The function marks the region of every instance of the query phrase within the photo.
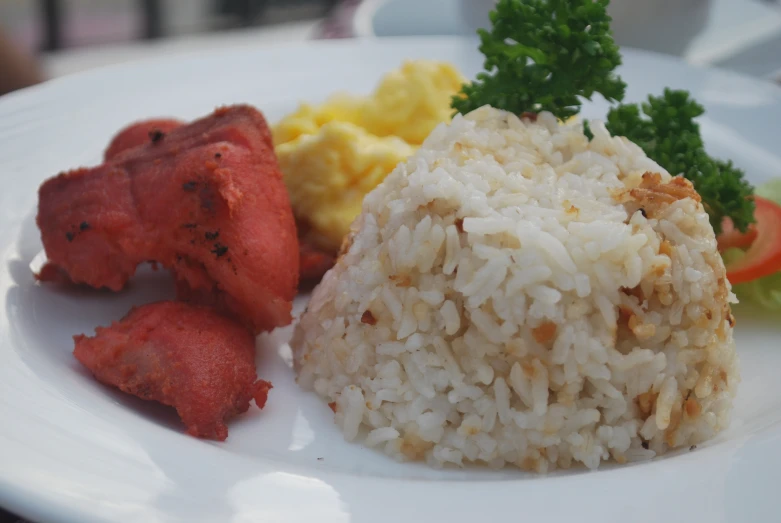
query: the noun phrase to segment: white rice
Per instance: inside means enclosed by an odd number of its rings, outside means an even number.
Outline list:
[[[729,302],[734,300],[706,213],[695,198],[686,197],[640,209],[644,202],[629,189],[639,186],[646,171],[660,174],[663,183],[671,177],[627,139],[610,137],[602,124],[592,124],[594,139],[589,143],[579,123],[559,124],[551,114],[541,114],[535,123],[486,107],[437,128],[414,156],[400,166],[367,197],[343,255],[314,293],[292,339],[299,384],[330,401],[346,440],[360,440],[401,460],[424,460],[436,467],[477,462],[498,468],[508,464],[539,472],[582,464],[592,469],[610,458],[620,463],[649,459],[672,448],[697,444],[726,427],[739,378],[733,340]]]

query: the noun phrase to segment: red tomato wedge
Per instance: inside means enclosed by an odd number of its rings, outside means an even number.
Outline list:
[[[722,231],[717,238],[717,242],[719,253],[731,248],[736,248],[745,249],[749,248],[756,238],[758,233],[755,224],[751,224],[745,233],[741,232],[735,228],[730,218],[724,218],[722,225]]]
[[[772,274],[781,270],[781,207],[773,202],[758,196],[754,196],[756,207],[754,232],[750,231],[743,235],[733,229],[729,232],[723,233],[718,241],[720,250],[722,246],[729,244],[734,247],[750,245],[743,257],[727,266],[727,277],[733,285],[747,282]],[[726,234],[728,235],[726,239],[720,239]],[[744,237],[749,237],[753,234],[753,240]]]

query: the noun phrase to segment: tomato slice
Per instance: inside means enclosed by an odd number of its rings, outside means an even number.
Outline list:
[[[727,266],[727,277],[733,285],[743,283],[770,275],[781,270],[781,207],[771,201],[754,195],[754,200],[756,205],[755,216],[756,223],[755,227],[756,233],[754,238],[743,257]],[[738,238],[736,246],[745,242],[745,238]]]
[[[717,243],[719,252],[723,252],[728,249],[733,248],[748,249],[757,237],[757,229],[755,224],[750,225],[745,233],[741,232],[735,228],[733,223],[730,218],[725,217],[722,223],[722,231],[717,238]]]

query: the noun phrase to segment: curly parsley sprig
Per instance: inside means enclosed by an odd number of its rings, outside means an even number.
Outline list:
[[[609,101],[623,100],[626,84],[613,72],[621,62],[619,50],[612,37],[610,26],[611,19],[606,10],[609,0],[500,0],[490,16],[492,29],[478,31],[481,40],[480,51],[485,55],[484,72],[479,74],[475,82],[464,85],[461,92],[452,99],[452,107],[463,115],[485,104],[515,113],[548,111],[560,118],[566,119],[579,113],[583,99],[591,99],[594,93],[599,93]]]
[[[651,96],[642,104],[620,104],[608,112],[606,126],[612,135],[626,137],[642,148],[646,154],[673,175],[681,175],[690,180],[701,197],[715,232],[720,233],[723,219],[727,216],[739,230],[745,232],[749,224],[754,223],[753,187],[744,179],[744,173],[730,162],[712,158],[706,153],[698,122],[694,120],[705,112],[703,107],[690,97],[687,91],[665,89],[663,95],[658,97]]]

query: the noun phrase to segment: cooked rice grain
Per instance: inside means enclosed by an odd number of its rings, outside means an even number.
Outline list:
[[[739,380],[728,303],[734,300],[707,216],[688,182],[671,177],[629,140],[611,137],[602,124],[592,124],[594,139],[589,143],[579,123],[559,124],[551,114],[541,114],[535,123],[486,107],[437,128],[413,157],[401,165],[367,198],[340,260],[315,291],[292,339],[299,384],[335,404],[335,419],[349,441],[358,439],[401,460],[425,460],[433,466],[479,462],[496,468],[508,464],[539,472],[581,464],[593,469],[609,458],[621,463],[652,458],[674,447],[696,445],[728,425],[731,404]]]

